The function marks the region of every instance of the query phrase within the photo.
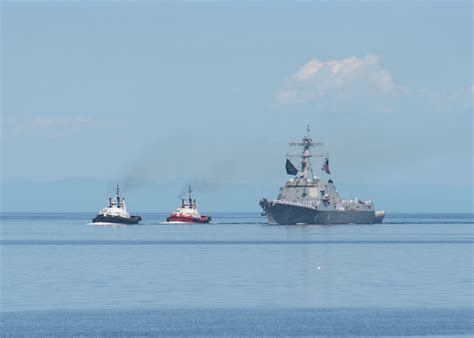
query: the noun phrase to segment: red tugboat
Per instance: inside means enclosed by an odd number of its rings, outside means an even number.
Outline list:
[[[182,199],[182,203],[181,207],[176,209],[167,219],[167,222],[186,223],[208,223],[211,221],[211,217],[207,216],[201,216],[197,209],[196,199],[191,199],[191,193],[192,191],[189,185],[188,195],[188,199]]]

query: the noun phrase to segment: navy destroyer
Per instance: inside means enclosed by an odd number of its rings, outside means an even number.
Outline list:
[[[287,174],[294,175],[294,178],[289,179],[281,189],[276,200],[261,199],[260,204],[263,210],[262,215],[266,215],[269,223],[278,224],[361,224],[382,223],[384,216],[384,211],[376,211],[373,202],[357,199],[341,199],[332,179],[325,180],[313,175],[310,157],[323,157],[324,161],[321,170],[330,176],[329,159],[327,154],[311,154],[310,148],[323,145],[323,143],[314,143],[309,134],[310,130],[308,125],[307,131],[301,142],[291,142],[289,146],[297,146],[302,148],[301,154],[295,155],[287,155],[287,157],[297,157],[302,160],[299,169],[287,158],[286,165]]]
[[[101,210],[97,216],[93,219],[93,223],[106,223],[129,224],[138,224],[142,220],[141,216],[131,216],[128,214],[125,202],[125,199],[120,197],[119,192],[120,192],[119,185],[117,185],[116,190],[116,198],[109,198],[109,206]]]

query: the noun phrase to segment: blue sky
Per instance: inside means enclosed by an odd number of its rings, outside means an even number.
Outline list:
[[[257,211],[260,197],[275,197],[286,176],[283,168],[289,142],[301,138],[308,123],[312,126],[312,138],[326,143],[322,151],[330,153],[332,177],[342,195],[374,200],[378,208],[390,211],[424,211],[439,212],[472,211],[473,205],[473,130],[472,2],[310,2],[246,3],[85,2],[2,2],[1,88],[2,142],[2,211],[95,211],[102,207],[115,182],[123,184],[130,210],[165,211],[175,208],[183,185],[193,183],[202,208],[214,211]],[[317,173],[321,164],[314,162]]]

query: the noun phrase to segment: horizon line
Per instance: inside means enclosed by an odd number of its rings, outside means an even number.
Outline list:
[[[394,214],[415,214],[419,215],[424,214],[440,215],[445,214],[469,214],[474,215],[474,211],[435,211],[437,212],[429,211],[388,211],[384,210],[385,213]],[[87,213],[95,213],[95,211],[0,211],[0,214],[22,214],[61,213],[71,213],[69,214],[80,213],[84,214]],[[221,213],[253,213],[260,214],[260,211],[209,211],[208,213],[213,213],[217,214]],[[134,214],[141,213],[168,213],[171,211],[167,210],[168,211],[141,211],[133,212]]]

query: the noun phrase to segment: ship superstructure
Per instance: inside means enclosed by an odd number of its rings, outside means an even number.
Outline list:
[[[193,199],[191,195],[192,190],[190,185],[188,188],[188,199],[183,198],[182,200],[181,207],[177,208],[167,219],[167,222],[180,223],[209,223],[212,218],[208,216],[204,216],[200,215],[198,211],[196,199]]]
[[[351,199],[341,199],[332,179],[323,179],[314,175],[310,159],[314,157],[324,157],[325,159],[322,170],[330,175],[328,154],[311,154],[311,148],[324,145],[313,141],[309,135],[310,129],[308,125],[306,133],[301,142],[291,142],[289,146],[299,146],[302,150],[301,154],[294,155],[288,155],[288,157],[298,157],[301,161],[298,169],[287,159],[287,173],[295,175],[294,178],[289,179],[281,189],[277,199],[269,201],[264,197],[260,202],[263,212],[267,217],[269,223],[286,224],[340,224],[355,223],[362,224],[383,222],[384,211],[377,212],[373,202],[361,200],[357,198]]]
[[[99,213],[93,220],[94,223],[108,223],[131,224],[136,224],[143,219],[139,216],[130,216],[126,209],[125,199],[120,197],[120,192],[119,185],[117,185],[116,190],[116,198],[109,198],[109,204],[107,207],[102,209]]]

